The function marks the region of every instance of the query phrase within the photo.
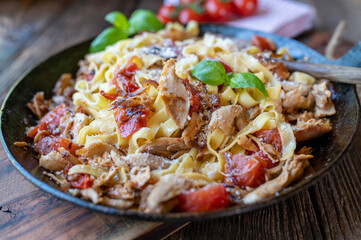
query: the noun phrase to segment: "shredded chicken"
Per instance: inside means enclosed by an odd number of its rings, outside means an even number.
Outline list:
[[[282,83],[282,87],[284,91],[284,93],[282,97],[282,104],[284,108],[284,111],[290,113],[296,110],[301,109],[310,109],[314,106],[315,100],[315,98],[313,94],[311,94],[312,85],[306,84],[287,81],[283,81]]]
[[[202,126],[207,122],[205,121],[203,121],[201,117],[198,113],[192,113],[191,119],[188,124],[186,128],[184,130],[182,134],[182,138],[184,139],[185,144],[189,147],[198,147],[199,145],[198,138],[196,138],[196,135],[202,130]]]
[[[63,155],[58,152],[53,151],[46,155],[42,155],[39,160],[39,164],[40,166],[53,171],[58,171],[62,170],[68,165],[69,161],[61,156]]]
[[[151,170],[158,169],[164,169],[169,167],[171,163],[171,161],[170,160],[163,157],[147,153],[134,153],[136,154],[131,154],[124,157],[123,158],[124,161],[131,166],[133,166],[144,167],[149,166]]]
[[[178,156],[180,155],[177,153],[183,153],[191,148],[187,146],[182,138],[161,137],[163,138],[161,138],[155,139],[150,142],[145,144],[139,148],[137,149],[136,153],[148,153],[170,159],[174,158],[175,155]]]
[[[33,112],[33,114],[40,118],[44,116],[49,110],[49,102],[44,99],[44,92],[37,92],[34,96],[32,101],[27,104],[28,108]]]
[[[147,213],[162,213],[164,210],[162,206],[163,203],[167,203],[167,201],[172,199],[191,187],[191,183],[184,178],[177,175],[167,175],[158,182],[157,182],[147,198],[146,203],[146,207],[144,211]]]
[[[301,177],[303,173],[305,168],[309,165],[308,159],[312,158],[312,155],[296,155],[290,160],[288,160],[282,169],[282,173],[277,177],[267,182],[248,194],[243,198],[243,202],[247,204],[253,203],[259,201],[280,191],[290,184],[292,182]]]
[[[67,73],[63,73],[65,74],[62,74],[58,81],[57,81],[53,91],[55,95],[59,95],[64,96],[71,97],[71,96],[74,91],[74,87],[73,89],[74,84],[74,80],[72,78],[71,74]]]
[[[88,158],[96,156],[100,156],[106,152],[109,152],[116,149],[114,146],[104,142],[93,142],[86,146],[81,149],[77,150],[77,155],[80,155],[85,158]]]
[[[159,93],[165,109],[166,113],[172,118],[179,128],[183,129],[186,123],[188,114],[190,108],[190,104],[189,95],[185,86],[184,85],[182,80],[176,75],[175,70],[175,59],[171,59],[166,62],[161,75],[159,84]]]
[[[318,120],[314,119],[311,119],[305,122],[303,121],[298,122],[297,125],[293,126],[293,131],[297,142],[308,141],[326,134],[332,130],[329,119],[322,119]]]
[[[232,133],[235,125],[239,131],[243,128],[248,124],[248,120],[247,113],[242,106],[238,105],[231,105],[229,106],[225,106],[220,108],[214,112],[213,112],[211,120],[209,124],[209,128],[212,132],[213,131],[218,128],[226,135],[228,135]]]
[[[150,169],[148,165],[147,167],[133,167],[129,174],[131,179],[130,180],[134,185],[137,189],[141,189],[147,184],[151,177],[150,173]]]
[[[321,82],[321,83],[313,85],[312,93],[315,97],[315,103],[316,103],[314,116],[317,118],[334,115],[336,112],[335,107],[332,101],[331,96],[332,95],[330,90],[328,90],[327,85],[328,81],[325,80]]]

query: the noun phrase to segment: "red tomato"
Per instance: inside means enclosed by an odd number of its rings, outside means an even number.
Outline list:
[[[111,101],[113,101],[119,96],[116,94],[112,94],[106,93],[102,90],[101,89],[100,93],[102,96]]]
[[[65,104],[61,104],[56,108],[52,111],[48,113],[40,120],[38,125],[29,129],[27,133],[27,137],[34,138],[38,132],[39,131],[45,130],[56,136],[60,134],[59,129],[60,120],[63,115],[64,117],[65,111],[66,113],[66,108]]]
[[[260,161],[255,158],[251,155],[235,154],[232,156],[229,154],[224,154],[225,160],[226,158],[225,173],[228,175],[230,175],[234,183],[240,187],[244,188],[248,186],[253,188],[257,187],[265,182],[265,170],[266,164],[264,161]]]
[[[168,5],[162,5],[157,14],[157,18],[164,24],[168,23],[169,22],[174,22],[176,17],[175,14],[176,14],[175,10],[176,10],[174,6]]]
[[[238,14],[242,16],[249,16],[255,14],[257,10],[258,1],[256,0],[233,0],[234,6],[235,4],[236,9],[235,9]]]
[[[268,169],[275,167],[280,163],[278,162],[274,162],[269,158],[268,157],[263,151],[260,151],[258,152],[253,155],[256,159],[260,161],[264,161],[265,168]]]
[[[82,189],[86,189],[92,186],[93,182],[93,179],[91,179],[89,174],[81,173],[76,173],[78,174],[74,174],[77,179],[76,180],[72,180],[71,183],[74,188]]]
[[[114,110],[113,112],[115,120],[117,124],[120,134],[122,138],[127,138],[137,131],[143,127],[146,127],[146,117],[147,117],[149,113],[150,112],[141,106],[135,106],[127,109],[124,109],[120,107],[115,109]]]
[[[233,71],[230,66],[229,66],[223,62],[221,61],[219,61],[223,66],[225,69],[226,73],[228,73],[233,72]]]
[[[127,65],[124,69],[121,69],[117,68],[114,73],[113,75],[114,75],[110,83],[114,85],[118,88],[116,89],[121,89],[119,85],[120,82],[123,85],[123,89],[128,93],[134,92],[135,90],[139,89],[139,87],[134,80],[133,76],[135,71],[138,70],[138,66],[130,59],[128,64]]]
[[[225,0],[207,0],[205,4],[205,9],[207,14],[210,18],[211,20],[216,21],[226,21],[230,20],[233,16],[233,12],[234,7],[232,1],[230,0],[229,1]]]
[[[253,35],[251,42],[253,45],[258,47],[263,51],[275,51],[276,49],[276,47],[272,40],[257,35]]]
[[[187,79],[183,79],[183,84],[184,82],[185,86],[190,94],[191,98],[190,105],[191,105],[190,112],[190,116],[194,112],[198,113],[200,109],[200,97],[197,93],[192,87],[189,83],[189,80]]]
[[[178,196],[179,206],[178,204],[177,210],[183,212],[192,212],[209,211],[224,208],[228,206],[230,201],[228,194],[225,189],[225,187],[221,184],[216,184],[196,190],[186,191]]]
[[[178,16],[178,21],[183,24],[187,24],[189,21],[194,20],[201,23],[207,21],[207,16],[204,14],[200,14],[196,12],[190,8],[185,8],[181,10]]]
[[[282,141],[279,133],[277,128],[273,128],[275,129],[267,130],[262,130],[264,129],[254,132],[256,133],[253,133],[254,136],[260,139],[264,142],[272,145],[277,151],[281,153],[282,149]]]
[[[37,150],[40,154],[44,155],[48,154],[53,151],[58,151],[58,149],[62,147],[73,155],[77,155],[75,154],[76,150],[80,149],[80,146],[79,146],[71,141],[70,139],[60,138],[49,136],[48,136],[41,138],[35,145],[35,146]]]

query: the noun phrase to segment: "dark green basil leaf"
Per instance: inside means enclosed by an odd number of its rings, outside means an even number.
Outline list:
[[[92,42],[90,48],[90,52],[98,52],[104,50],[106,46],[113,44],[122,39],[126,39],[128,36],[124,31],[118,28],[114,27],[110,27],[106,29],[95,38]]]
[[[206,84],[218,86],[227,81],[227,77],[226,72],[223,66],[220,62],[212,60],[205,60],[205,59],[200,62],[192,69],[191,74],[196,78]]]
[[[128,34],[130,35],[144,31],[148,31],[153,32],[163,29],[163,24],[159,21],[154,13],[148,10],[139,9],[139,10],[134,11],[130,18],[129,19],[129,27],[127,31]]]
[[[266,99],[268,97],[267,92],[264,85],[260,79],[255,75],[252,73],[239,73],[230,78],[230,82],[229,84],[231,88],[256,88],[260,91],[262,92]]]
[[[114,25],[114,26],[123,30],[126,30],[129,26],[129,24],[127,18],[121,13],[117,11],[114,11],[109,13],[105,16],[105,20]]]

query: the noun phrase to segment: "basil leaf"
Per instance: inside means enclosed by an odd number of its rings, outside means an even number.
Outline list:
[[[124,31],[118,28],[114,27],[110,27],[106,29],[101,33],[91,42],[90,51],[91,52],[98,52],[104,50],[106,46],[113,44],[122,39],[126,39],[128,36]]]
[[[267,92],[264,85],[260,79],[255,75],[252,73],[239,73],[230,78],[230,82],[229,84],[231,88],[256,88],[260,91],[261,91],[267,100],[267,96],[268,98]]]
[[[205,60],[205,59],[200,62],[192,69],[191,74],[196,78],[206,84],[217,86],[227,81],[227,77],[226,72],[222,64],[217,61],[211,60]]]
[[[109,13],[105,16],[105,20],[114,25],[114,26],[123,30],[126,30],[129,26],[129,24],[127,18],[121,13],[117,11],[114,11]]]
[[[129,19],[129,27],[126,32],[130,35],[144,31],[148,31],[153,32],[163,29],[163,25],[158,19],[154,13],[148,10],[144,10],[141,9],[134,11],[130,18]]]

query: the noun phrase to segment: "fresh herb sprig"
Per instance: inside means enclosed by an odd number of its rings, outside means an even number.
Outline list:
[[[107,28],[96,37],[92,42],[90,48],[90,52],[98,52],[104,50],[107,46],[115,43],[120,40],[125,39],[132,35],[140,32],[147,31],[154,32],[163,29],[163,24],[159,21],[154,13],[148,10],[139,9],[139,10],[134,11],[129,20],[121,13],[117,11],[110,12],[105,16],[105,20],[112,24],[113,26]]]
[[[267,100],[268,95],[265,87],[261,80],[257,76],[252,73],[238,73],[236,74],[232,72],[227,74],[225,68],[220,62],[213,60],[204,59],[196,65],[191,71],[192,76],[196,78],[206,84],[217,86],[223,84],[232,88],[257,88],[265,97]]]

